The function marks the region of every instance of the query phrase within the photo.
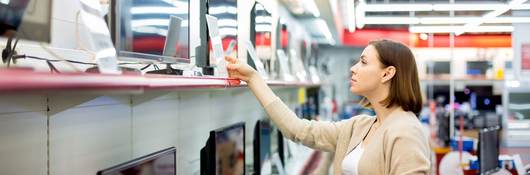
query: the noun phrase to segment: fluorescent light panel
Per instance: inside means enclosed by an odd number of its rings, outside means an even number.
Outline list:
[[[433,10],[436,11],[486,11],[493,10],[497,9],[502,6],[508,6],[505,4],[433,4]]]
[[[507,8],[515,10],[530,10],[530,4],[526,4],[510,5],[502,3],[498,3],[496,4],[365,4],[362,10],[368,12],[386,12],[409,11],[489,11],[496,10],[500,8]]]
[[[413,26],[409,27],[409,32],[414,33],[455,33],[460,31],[464,29],[464,26]],[[513,32],[514,29],[513,26],[480,26],[476,27],[473,27],[468,30],[470,32],[479,32],[483,33],[492,32]]]
[[[362,10],[368,12],[383,12],[402,11],[432,11],[433,9],[433,5],[431,4],[366,4],[362,6]]]
[[[383,25],[388,24],[424,24],[428,25],[437,24],[464,24],[480,20],[481,17],[427,17],[420,18],[416,17],[403,17],[381,16],[376,17],[364,17],[364,24],[379,24]],[[493,24],[497,24],[524,23],[530,23],[530,17],[498,17],[489,19],[483,23]]]

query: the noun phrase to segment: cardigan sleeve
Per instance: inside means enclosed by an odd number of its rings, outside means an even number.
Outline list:
[[[346,124],[346,121],[332,122],[307,120],[298,118],[295,113],[291,110],[278,98],[275,101],[266,106],[265,109],[273,123],[276,124],[279,129],[285,137],[295,142],[299,142],[309,147],[330,152],[334,152],[336,147],[338,136],[342,125]]]
[[[430,174],[430,150],[428,144],[421,128],[410,126],[406,131],[402,130],[394,130],[390,136],[390,144],[386,145],[390,147],[385,148],[386,153],[389,157],[390,169],[390,175],[409,175]]]

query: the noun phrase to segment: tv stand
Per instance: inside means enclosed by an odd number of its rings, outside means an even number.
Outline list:
[[[166,69],[155,70],[146,72],[148,74],[159,74],[176,75],[183,75],[183,70],[179,69],[175,69],[171,67],[171,64],[166,64]]]

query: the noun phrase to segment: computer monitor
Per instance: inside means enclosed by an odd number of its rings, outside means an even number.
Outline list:
[[[52,0],[0,0],[0,36],[5,37],[12,37],[16,34],[17,38],[50,43],[51,19]]]
[[[479,172],[481,175],[490,174],[495,172],[500,169],[499,162],[499,155],[500,137],[499,133],[500,129],[499,125],[494,127],[486,128],[479,130],[478,156],[479,164]]]
[[[502,97],[499,95],[490,95],[486,96],[477,96],[476,99],[476,109],[478,110],[495,111],[497,105],[502,105]]]
[[[271,170],[271,157],[272,159],[271,150],[271,128],[270,123],[266,121],[258,120],[255,126],[254,133],[253,150],[254,148],[254,174],[259,175],[263,172],[266,174]]]
[[[144,156],[135,159],[97,172],[97,175],[159,175],[176,175],[176,148],[172,147]]]
[[[468,75],[485,75],[486,71],[491,68],[492,68],[492,63],[489,61],[468,61],[466,64],[467,70],[468,71],[466,71]]]
[[[117,0],[111,4],[113,22],[111,26],[114,36],[115,46],[118,51],[118,55],[122,58],[144,59],[151,61],[167,63],[190,63],[189,48],[189,10],[190,4],[189,0]]]
[[[221,37],[222,45],[224,49],[227,49],[231,41],[234,40],[237,42],[238,38],[238,25],[237,0],[207,0],[207,14],[216,17],[218,20],[218,30]],[[238,44],[236,43],[233,50],[229,56],[237,58],[237,50]],[[213,50],[210,46],[209,53],[211,58]],[[208,41],[212,41],[209,38]]]
[[[5,37],[12,37],[16,35],[17,38],[41,42],[50,42],[51,21],[51,0],[2,0],[0,3],[0,36]]]
[[[264,62],[266,70],[270,71],[270,60],[272,56],[273,51],[272,50],[272,43],[273,19],[271,13],[267,10],[263,4],[256,2],[253,7],[250,14],[251,18],[250,31],[250,38],[254,45],[256,49],[256,55]],[[251,61],[250,56],[249,58],[249,64]]]
[[[242,122],[232,125],[211,131],[205,146],[201,149],[200,156],[200,175],[241,175],[245,174],[245,124]]]
[[[440,74],[450,74],[451,65],[449,61],[433,61],[429,63],[428,61],[427,66],[427,74],[431,74],[431,73],[435,75]]]

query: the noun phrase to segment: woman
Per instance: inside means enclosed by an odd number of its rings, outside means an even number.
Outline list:
[[[333,169],[335,174],[358,175],[428,174],[430,169],[430,149],[427,138],[423,132],[419,120],[415,114],[420,112],[422,103],[416,65],[413,54],[407,46],[397,42],[386,40],[371,41],[364,50],[357,63],[351,67],[351,92],[363,96],[363,105],[371,108],[376,112],[376,117],[364,115],[355,116],[350,119],[337,122],[310,121],[297,118],[293,112],[275,95],[256,71],[246,64],[239,63],[235,58],[226,58],[230,77],[237,78],[247,82],[248,86],[266,110],[269,116],[287,138],[313,148],[335,153]]]

